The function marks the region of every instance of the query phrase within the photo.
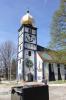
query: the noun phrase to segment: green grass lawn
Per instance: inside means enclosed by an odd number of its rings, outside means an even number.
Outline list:
[[[48,83],[55,84],[65,84],[66,82],[66,80],[58,80],[56,81],[51,81]]]

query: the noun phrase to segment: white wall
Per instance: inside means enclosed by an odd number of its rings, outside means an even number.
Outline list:
[[[43,62],[41,58],[37,52],[37,81],[40,82],[42,81],[42,64]]]
[[[20,79],[20,75],[22,78],[22,58],[20,63],[20,60],[18,60],[18,79]]]

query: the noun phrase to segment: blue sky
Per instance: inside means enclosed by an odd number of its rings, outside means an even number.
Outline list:
[[[39,44],[45,47],[47,46],[50,40],[50,26],[52,19],[53,13],[59,8],[60,0],[0,0],[0,43],[2,43],[4,41],[8,40],[12,41],[17,44],[18,38],[18,30],[20,26],[20,21],[22,16],[26,13],[26,12],[28,8],[31,14],[34,18],[36,23],[36,25],[38,29],[37,31],[38,35],[38,44]]]

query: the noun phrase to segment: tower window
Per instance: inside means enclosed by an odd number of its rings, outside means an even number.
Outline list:
[[[31,56],[31,51],[28,51],[28,55]]]
[[[21,47],[20,45],[20,49],[21,51]]]
[[[30,27],[29,29],[29,33],[31,34],[32,33],[32,29]]]
[[[21,64],[21,59],[19,61]]]

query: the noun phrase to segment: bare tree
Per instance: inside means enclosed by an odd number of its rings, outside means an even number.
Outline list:
[[[12,79],[16,79],[17,66],[17,59],[13,58],[12,60],[12,64],[11,73],[11,77]]]
[[[15,55],[16,52],[14,51],[16,50],[13,43],[11,41],[7,41],[3,43],[2,43],[0,47],[0,51],[2,59],[2,60],[5,70],[6,79],[11,79],[11,68],[12,64],[11,66],[12,62],[12,59]]]

